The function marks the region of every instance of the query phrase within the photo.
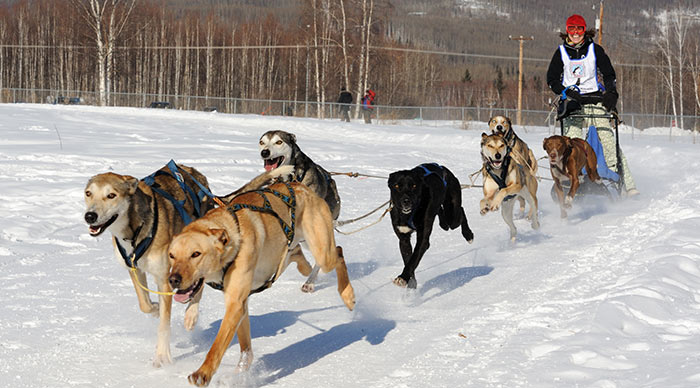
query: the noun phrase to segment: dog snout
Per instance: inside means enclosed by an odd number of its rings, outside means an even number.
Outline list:
[[[498,131],[502,131],[503,130],[503,126],[500,124],[499,123],[496,127],[496,128]]]
[[[501,153],[499,152],[498,151],[495,155],[495,159],[498,160],[500,160],[502,157]]]
[[[412,204],[410,198],[406,197],[404,197],[401,199],[401,203],[402,207],[406,208],[411,206]]]
[[[169,276],[169,282],[172,288],[177,290],[180,286],[182,281],[182,277],[180,274],[176,273]]]
[[[270,156],[270,151],[267,149],[263,149],[260,154],[262,158],[266,158]]]
[[[93,212],[86,212],[84,217],[85,221],[89,224],[92,224],[96,222],[98,218],[98,217],[97,213]]]

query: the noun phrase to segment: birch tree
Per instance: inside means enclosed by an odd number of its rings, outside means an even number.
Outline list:
[[[113,59],[116,41],[124,29],[135,6],[137,0],[71,0],[81,16],[88,26],[92,34],[92,39],[96,46],[95,57],[97,65],[97,80],[98,102],[101,107],[109,104],[109,92],[111,87]]]

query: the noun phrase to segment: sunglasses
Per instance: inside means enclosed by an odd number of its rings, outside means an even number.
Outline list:
[[[567,26],[566,30],[568,34],[577,34],[575,33],[581,34],[584,32],[585,28],[582,26]]]

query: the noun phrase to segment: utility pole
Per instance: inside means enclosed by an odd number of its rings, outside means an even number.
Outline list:
[[[603,27],[603,21],[604,5],[602,0],[600,2],[599,20],[598,33],[598,45],[602,45]]]
[[[521,36],[517,37],[509,36],[509,40],[515,40],[519,41],[519,62],[518,97],[517,108],[516,125],[521,125],[522,94],[523,70],[523,45],[524,41],[530,40],[534,40],[534,36],[526,37]]]

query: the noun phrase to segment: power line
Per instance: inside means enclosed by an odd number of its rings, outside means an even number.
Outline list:
[[[118,46],[114,49],[121,50],[231,50],[254,49],[300,49],[337,48],[338,46],[327,45],[323,46],[303,45],[249,45],[245,46],[142,46],[136,47]],[[473,58],[516,61],[520,61],[518,56],[507,56],[483,54],[465,53],[420,49],[390,47],[370,46],[370,50],[380,50],[406,52]],[[94,49],[94,46],[60,46],[38,45],[28,45],[0,44],[0,49],[5,48],[34,49],[68,49],[72,50],[85,49]],[[657,68],[657,65],[647,64],[618,63],[612,63],[617,67]],[[523,57],[524,61],[545,63],[549,63],[551,59],[533,58]]]

